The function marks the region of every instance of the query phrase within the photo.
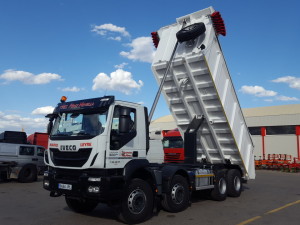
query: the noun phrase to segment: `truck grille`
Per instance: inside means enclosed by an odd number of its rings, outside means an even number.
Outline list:
[[[79,149],[77,152],[63,152],[56,148],[50,148],[50,153],[51,159],[56,166],[76,167],[82,167],[87,161],[88,160],[92,150],[92,148]]]
[[[170,153],[172,154],[168,153],[165,153],[165,160],[171,161],[174,160],[179,160],[180,156],[180,153]]]

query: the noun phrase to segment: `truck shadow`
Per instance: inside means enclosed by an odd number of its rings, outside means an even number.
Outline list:
[[[92,212],[88,213],[84,213],[84,215],[92,217],[105,219],[112,220],[118,220],[118,218],[116,213],[114,209],[104,204],[99,203],[98,205]],[[64,210],[68,211],[73,212],[70,208],[66,206],[64,209]]]
[[[99,203],[98,205],[92,212],[88,213],[84,213],[85,216],[87,216],[101,219],[110,220],[122,223],[118,218],[117,212],[114,208],[110,207],[105,204]],[[212,201],[210,195],[207,191],[194,191],[191,197],[191,203],[197,203],[201,202]],[[161,206],[160,202],[157,202],[157,207],[154,211],[152,217],[159,216],[160,212],[164,211]],[[248,186],[244,185],[243,186],[242,192],[248,191],[250,189]],[[71,209],[66,206],[64,209],[66,211],[73,212]],[[172,217],[174,215],[172,214],[168,216]]]
[[[210,196],[210,191],[206,190],[201,190],[203,191],[197,191],[193,192],[191,199],[191,201],[192,203],[201,202],[209,200],[212,200]],[[240,194],[243,194],[243,192],[248,191],[250,188],[248,186],[244,185],[242,187],[242,193]]]

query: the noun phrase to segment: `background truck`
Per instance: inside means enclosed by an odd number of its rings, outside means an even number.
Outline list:
[[[24,144],[8,143],[0,143],[0,180],[7,180],[13,178],[17,179],[21,182],[32,182],[37,180],[37,176],[44,171],[45,167],[44,160],[44,154],[45,148],[41,146]]]
[[[164,153],[164,162],[166,163],[170,163],[174,162],[176,163],[180,163],[184,161],[184,147],[183,140],[180,133],[178,129],[173,129],[175,130],[162,130],[162,134],[163,138],[162,140]]]
[[[242,190],[242,183],[255,177],[253,150],[253,145],[218,41],[218,34],[225,34],[225,28],[220,14],[211,7],[179,18],[176,23],[159,29],[158,32],[152,33],[157,51],[151,67],[160,87],[148,117],[147,108],[139,104],[115,100],[114,96],[66,102],[63,99],[49,116],[48,130],[50,134],[49,145],[45,159],[48,169],[44,174],[43,187],[50,191],[50,196],[55,197],[64,195],[67,205],[73,210],[80,213],[92,211],[100,201],[115,208],[121,220],[127,223],[138,223],[149,219],[160,201],[164,210],[175,213],[186,209],[191,203],[191,192],[203,190],[214,200],[223,201],[227,196],[239,197]],[[153,150],[149,140],[149,125],[159,96],[162,92],[184,140],[184,163],[151,163],[146,159],[147,154]]]
[[[25,132],[13,131],[5,131],[0,134],[0,143],[8,143],[23,144],[27,144],[27,136]]]
[[[48,145],[49,135],[46,133],[35,132],[35,133],[28,136],[27,138],[27,142],[31,144],[36,145],[43,146],[46,150],[48,147]]]

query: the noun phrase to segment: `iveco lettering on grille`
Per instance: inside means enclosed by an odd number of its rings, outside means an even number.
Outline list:
[[[61,151],[76,151],[76,145],[61,145],[60,148]]]

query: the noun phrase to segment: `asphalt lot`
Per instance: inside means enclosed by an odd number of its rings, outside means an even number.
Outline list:
[[[172,214],[161,210],[150,220],[142,224],[187,225],[216,225],[243,225],[247,224],[256,225],[266,224],[279,225],[283,224],[288,225],[300,224],[300,173],[286,173],[275,171],[257,171],[257,178],[244,185],[244,190],[240,198],[229,198],[225,201],[219,202],[208,200],[198,195],[193,196],[193,205],[183,212]],[[0,183],[0,225],[49,225],[56,224],[54,225],[104,224],[113,225],[122,223],[117,220],[113,210],[106,206],[101,204],[91,213],[87,214],[77,214],[71,211],[66,205],[63,197],[55,198],[51,198],[48,192],[42,188],[42,177],[40,177],[38,182],[26,184],[13,181]]]

